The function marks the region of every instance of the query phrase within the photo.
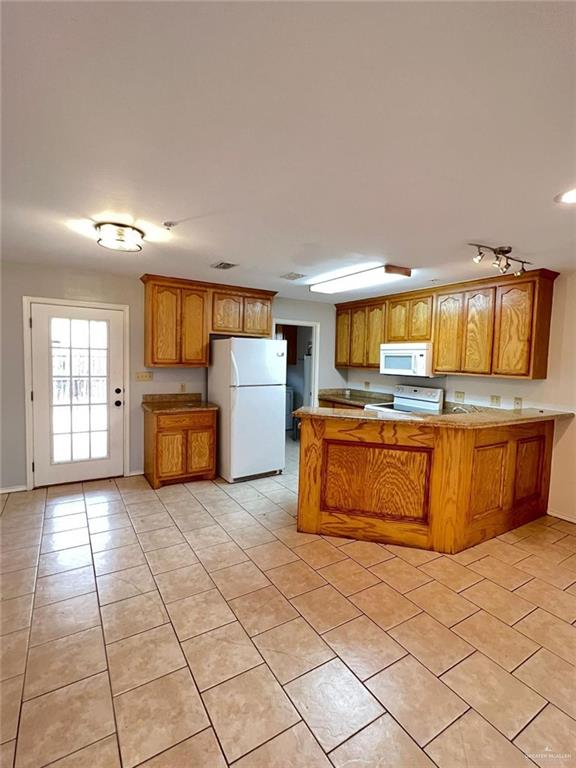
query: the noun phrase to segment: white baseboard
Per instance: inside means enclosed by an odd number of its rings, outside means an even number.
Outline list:
[[[126,477],[140,475],[144,475],[144,470],[142,469],[138,469],[140,470],[136,470],[125,472],[124,475]]]
[[[19,492],[22,491],[26,491],[27,489],[26,485],[18,485],[20,486],[15,486],[4,488],[0,488],[0,493],[4,494],[9,493]]]
[[[576,514],[571,515],[553,510],[549,508],[547,512],[548,515],[556,517],[563,520],[571,522],[576,524]]]

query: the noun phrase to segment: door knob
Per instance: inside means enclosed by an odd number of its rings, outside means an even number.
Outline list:
[[[114,404],[116,407],[120,407],[122,405],[122,401],[120,400],[116,400],[114,403]]]

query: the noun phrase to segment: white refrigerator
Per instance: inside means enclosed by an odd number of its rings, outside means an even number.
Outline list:
[[[208,370],[208,399],[219,406],[219,431],[218,436],[219,474],[229,482],[252,476],[284,470],[285,464],[285,394],[287,345],[285,340],[234,338],[212,340],[211,364]]]

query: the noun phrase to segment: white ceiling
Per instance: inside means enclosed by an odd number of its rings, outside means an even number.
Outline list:
[[[285,296],[334,301],[278,277],[291,270],[313,277],[343,266],[375,261],[415,267],[416,273],[401,289],[491,274],[490,266],[472,264],[468,240],[514,245],[514,254],[532,260],[535,267],[575,268],[576,212],[555,206],[553,196],[576,185],[575,4],[550,2],[331,3],[5,2],[3,6],[4,90],[3,94],[4,258],[12,261],[65,265],[134,275],[149,272],[275,289]],[[92,217],[103,211],[126,212],[155,224],[182,219],[169,242],[147,244],[140,255],[106,251],[66,226],[67,221]],[[239,268],[218,273],[208,266],[217,259],[237,262]]]

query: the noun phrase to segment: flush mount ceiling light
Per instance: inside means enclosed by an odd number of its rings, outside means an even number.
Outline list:
[[[387,264],[334,278],[332,278],[309,285],[309,291],[319,293],[330,294],[370,287],[412,276],[411,275],[411,269]]]
[[[144,236],[144,232],[140,229],[130,225],[114,222],[101,222],[94,225],[97,235],[97,243],[103,247],[114,250],[133,252],[137,252],[142,250]]]
[[[501,274],[506,274],[512,267],[511,261],[520,266],[515,268],[513,274],[517,277],[521,276],[526,273],[525,265],[532,263],[528,261],[514,258],[510,256],[512,250],[512,246],[500,246],[494,247],[478,243],[468,243],[468,245],[477,249],[477,254],[471,259],[478,264],[483,260],[486,251],[492,253],[494,258],[490,265],[499,270]]]
[[[564,205],[576,205],[576,188],[570,190],[560,194],[554,197],[554,201],[559,204]]]

